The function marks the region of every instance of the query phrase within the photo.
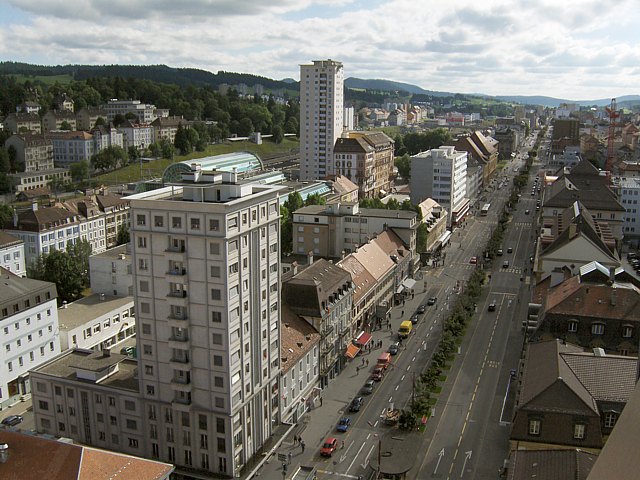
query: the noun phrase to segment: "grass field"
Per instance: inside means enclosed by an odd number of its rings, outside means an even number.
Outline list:
[[[15,77],[17,81],[23,83],[27,81],[31,81],[33,83],[37,82],[41,82],[47,85],[52,85],[57,82],[63,84],[70,83],[74,80],[71,75],[63,75],[41,76],[31,75],[17,74],[9,75]]]
[[[104,184],[120,184],[152,179],[160,177],[169,164],[210,156],[242,151],[248,151],[256,154],[261,158],[272,155],[289,153],[297,149],[300,142],[296,139],[285,138],[281,144],[276,144],[269,140],[264,140],[262,146],[249,141],[227,142],[215,145],[210,145],[205,152],[195,152],[186,156],[176,156],[173,160],[163,159],[157,159],[141,165],[138,163],[94,177],[95,180]]]

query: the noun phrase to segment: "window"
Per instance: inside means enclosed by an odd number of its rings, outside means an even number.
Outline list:
[[[567,331],[571,333],[573,333],[577,332],[578,328],[578,321],[576,320],[569,320],[568,325]]]
[[[138,439],[128,438],[129,444],[130,447],[137,448],[138,446]]]
[[[633,326],[629,325],[624,325],[622,329],[622,336],[625,338],[631,338],[633,334]]]
[[[135,430],[137,429],[137,423],[136,421],[131,419],[127,419],[126,422],[126,426],[128,429]]]
[[[222,334],[217,333],[213,333],[212,336],[212,343],[216,345],[222,345]]]
[[[172,217],[172,227],[175,228],[181,228],[181,218],[179,217]]]
[[[605,413],[604,422],[604,428],[610,429],[614,427],[618,417],[618,414],[615,412],[607,412]]]
[[[530,420],[529,421],[529,435],[540,435],[540,433],[541,421],[537,419],[532,419]]]
[[[136,218],[137,218],[137,224],[138,226],[142,226],[146,225],[146,219],[145,215],[138,214]]]
[[[584,439],[585,435],[585,425],[583,424],[579,424],[579,423],[574,425],[574,431],[573,435],[574,439]]]
[[[149,282],[147,281],[140,281],[140,291],[143,292],[149,292]]]
[[[38,403],[39,408],[42,410],[48,411],[48,402],[41,400]]]
[[[218,231],[219,229],[219,220],[217,219],[210,219],[209,222],[209,229],[212,231]]]
[[[220,311],[212,311],[212,322],[216,323],[220,323],[221,321],[222,315]]]
[[[222,356],[218,355],[214,355],[213,358],[213,362],[214,366],[222,367],[223,365],[223,361]]]
[[[205,415],[200,414],[199,417],[199,428],[203,430],[206,430],[207,428],[207,416]]]
[[[194,230],[200,230],[200,219],[196,218],[191,218],[190,221],[191,229]]]
[[[237,226],[237,217],[232,217],[228,218],[228,228],[236,228]]]
[[[222,438],[218,437],[217,440],[217,449],[219,453],[226,453],[226,445],[225,438]]]
[[[142,326],[142,333],[146,335],[150,335],[151,333],[151,325],[146,323],[143,323]]]
[[[211,299],[215,301],[216,300],[220,300],[221,298],[221,293],[220,289],[212,289],[211,292]]]
[[[604,334],[605,326],[603,323],[594,323],[593,325],[592,323],[591,331],[593,335],[602,335]]]
[[[218,388],[224,388],[224,384],[223,377],[217,376],[215,376],[214,379],[214,386]]]
[[[220,277],[220,266],[211,266],[210,269],[211,277],[218,278]]]
[[[147,385],[146,387],[147,395],[151,395],[151,396],[155,395],[155,387],[152,385]]]
[[[225,422],[223,418],[216,418],[216,429],[217,433],[225,434]]]
[[[146,355],[152,355],[152,346],[150,345],[145,344],[144,346],[143,344],[143,353]]]
[[[163,222],[164,218],[161,216],[154,216],[154,223],[155,227],[163,227]]]
[[[215,242],[211,242],[209,245],[210,254],[213,255],[219,255],[220,253],[220,244]]]

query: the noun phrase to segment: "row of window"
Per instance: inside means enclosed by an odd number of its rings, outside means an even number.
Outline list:
[[[7,366],[8,372],[13,372],[14,366],[12,361],[8,361]],[[18,359],[18,365],[23,368],[24,365],[24,356],[19,356]],[[29,351],[29,361],[31,362],[35,361],[35,355],[34,351]],[[49,349],[52,353],[55,349],[54,342],[49,342]],[[40,355],[42,358],[45,354],[45,348],[43,345],[40,349]]]
[[[542,429],[542,419],[529,419],[529,425],[528,432],[530,436],[540,436]],[[605,412],[603,425],[605,429],[613,429],[618,418],[618,412]],[[585,438],[586,430],[586,425],[583,423],[575,423],[573,427],[573,438],[577,440],[581,440]]]
[[[604,335],[605,331],[605,323],[601,322],[595,322],[591,324],[591,335]],[[634,330],[632,325],[622,325],[622,338],[632,338]],[[577,320],[568,320],[567,331],[571,333],[575,333],[578,331],[579,321]]]

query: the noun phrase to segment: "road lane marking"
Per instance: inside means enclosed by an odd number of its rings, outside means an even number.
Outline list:
[[[357,458],[359,456],[365,445],[365,443],[363,443],[360,447],[360,448],[354,457],[351,463],[348,467],[347,469],[347,473],[348,473],[350,469],[351,469]]]

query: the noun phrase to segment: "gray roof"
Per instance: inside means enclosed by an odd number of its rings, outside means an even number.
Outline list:
[[[512,450],[510,457],[510,465],[507,480],[530,480],[534,479],[543,480],[585,480],[599,455],[578,449],[554,449],[552,450]]]
[[[0,230],[0,247],[7,247],[12,245],[16,245],[22,243],[24,243],[23,240],[2,230]]]
[[[64,331],[70,330],[87,323],[110,312],[115,311],[119,312],[128,306],[133,307],[134,301],[133,296],[119,297],[105,295],[101,301],[101,294],[94,294],[68,304],[64,307],[58,309],[58,316],[60,329]]]
[[[336,216],[340,217],[347,216],[375,217],[380,218],[397,218],[410,219],[416,217],[417,215],[416,211],[402,210],[381,209],[365,208],[359,208],[358,212],[354,215],[343,213],[333,213],[324,205],[311,205],[300,208],[293,213],[298,214],[321,215],[332,216]]]
[[[56,297],[56,288],[54,283],[31,279],[26,277],[20,277],[1,267],[0,268],[0,303],[4,303],[12,300],[21,298],[27,295],[33,294],[37,290],[53,289],[52,299]]]
[[[112,248],[107,250],[101,253],[92,255],[92,257],[106,258],[115,259],[119,259],[121,255],[125,255],[125,259],[131,260],[131,256],[130,245],[129,243],[121,245]]]

